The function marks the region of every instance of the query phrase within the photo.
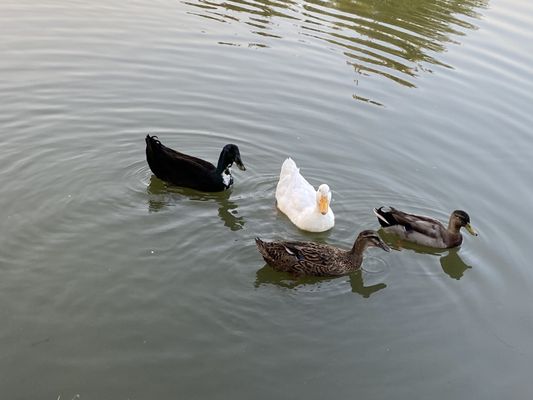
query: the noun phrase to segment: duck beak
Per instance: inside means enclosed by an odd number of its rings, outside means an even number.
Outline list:
[[[245,171],[246,169],[239,155],[235,159],[235,163],[240,170]]]
[[[379,244],[378,242],[378,247],[379,247],[384,250],[384,251],[389,252],[391,251],[390,247],[382,240],[380,238]]]
[[[472,235],[474,236],[478,236],[478,234],[471,225],[470,223],[469,223],[465,225],[465,229]]]
[[[321,196],[319,202],[319,210],[322,215],[326,215],[328,213],[329,209],[329,205],[328,198],[325,196]]]

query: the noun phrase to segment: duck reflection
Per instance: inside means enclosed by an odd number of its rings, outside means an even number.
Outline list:
[[[148,208],[150,212],[157,212],[166,207],[177,203],[176,195],[185,195],[188,199],[204,201],[215,201],[218,205],[218,213],[219,217],[226,227],[233,231],[241,230],[246,222],[243,217],[237,215],[237,204],[229,199],[230,191],[215,193],[203,193],[189,189],[170,186],[156,177],[152,175],[147,190],[149,195],[148,202]]]
[[[465,272],[472,267],[464,262],[458,254],[460,247],[457,247],[449,249],[436,249],[422,246],[400,240],[395,236],[388,233],[382,230],[377,231],[381,237],[392,249],[400,251],[403,249],[413,250],[417,253],[431,255],[440,257],[440,262],[443,272],[451,278],[458,280],[462,278]]]
[[[298,2],[291,0],[234,0],[230,2],[219,0],[186,0],[185,4],[194,7],[192,14],[220,22],[241,23],[249,27],[250,31],[265,43],[220,43],[238,46],[261,45],[266,48],[274,40],[281,39],[288,29],[294,29],[294,35],[301,35],[312,40],[324,41],[344,54],[347,64],[352,66],[358,75],[356,82],[370,76],[378,76],[406,87],[415,87],[414,79],[421,73],[432,72],[432,64],[452,68],[438,59],[438,55],[444,52],[451,43],[458,44],[458,38],[465,35],[466,31],[477,29],[471,20],[481,17],[478,10],[488,8],[488,0],[406,0],[386,1],[364,0],[337,0],[333,1],[313,0],[302,0]],[[354,99],[379,105],[378,101],[367,98],[358,93],[353,95]]]
[[[306,276],[298,277],[288,273],[276,271],[268,265],[266,265],[256,272],[256,279],[254,285],[256,288],[266,284],[272,284],[284,288],[293,289],[309,285],[317,285],[321,282],[331,281],[333,279],[338,279],[339,277],[330,278],[324,277]],[[385,283],[381,283],[369,286],[364,286],[363,276],[361,270],[360,270],[346,276],[350,279],[351,291],[360,295],[365,298],[369,298],[373,294],[387,287]]]
[[[468,265],[459,257],[458,253],[459,249],[455,248],[449,250],[447,255],[440,257],[440,263],[442,268],[445,273],[452,278],[457,280],[461,279],[466,270],[473,268]]]

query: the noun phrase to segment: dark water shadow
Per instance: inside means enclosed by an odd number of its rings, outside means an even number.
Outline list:
[[[447,255],[440,257],[440,263],[442,268],[445,273],[452,278],[458,280],[462,278],[464,274],[467,270],[472,268],[472,266],[468,265],[460,258],[458,254],[459,248],[455,248],[449,250]]]
[[[346,64],[352,67],[356,75],[357,93],[352,94],[355,100],[382,106],[378,99],[371,99],[363,93],[360,83],[372,76],[410,88],[416,87],[415,80],[419,75],[433,72],[432,66],[454,68],[443,61],[441,55],[453,44],[460,44],[459,39],[469,31],[476,30],[475,20],[481,18],[480,10],[488,8],[489,0],[403,0],[387,1],[365,0],[336,0],[332,1],[318,0],[234,0],[230,2],[223,0],[183,0],[184,4],[190,6],[190,13],[199,17],[230,24],[240,24],[247,27],[260,43],[238,43],[218,42],[225,45],[271,47],[287,33],[287,26],[293,27],[293,35],[309,41],[323,41],[329,49],[337,50],[344,55]]]
[[[289,289],[295,289],[306,286],[316,286],[321,283],[330,281],[340,277],[330,277],[296,276],[289,273],[278,271],[268,265],[266,265],[256,272],[256,279],[253,285],[257,288],[263,285],[269,284]],[[369,298],[373,294],[387,287],[385,283],[380,283],[366,287],[364,284],[362,271],[360,270],[346,276],[349,278],[352,293],[356,293],[365,298]]]
[[[237,203],[230,200],[231,190],[217,193],[207,193],[196,191],[191,189],[176,187],[168,184],[153,175],[150,178],[150,182],[147,187],[148,199],[148,208],[149,212],[156,212],[160,211],[166,207],[174,205],[178,203],[182,196],[190,200],[214,202],[218,204],[218,215],[220,219],[229,230],[236,231],[242,229],[245,224],[245,219],[241,216],[239,216],[237,211],[238,207]]]
[[[457,247],[449,249],[438,249],[419,245],[404,241],[400,239],[395,235],[385,232],[382,228],[378,232],[381,238],[393,249],[399,251],[403,249],[411,250],[420,254],[427,254],[441,258],[439,259],[443,272],[451,278],[458,280],[462,278],[464,274],[468,269],[472,269],[472,266],[466,264],[458,254],[460,247]]]

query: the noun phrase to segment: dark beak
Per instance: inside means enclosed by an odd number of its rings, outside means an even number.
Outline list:
[[[240,155],[237,155],[235,158],[235,163],[240,170],[245,171],[246,169],[240,157]]]
[[[383,249],[384,251],[389,252],[391,251],[390,247],[382,240],[380,238],[380,240],[377,246]]]

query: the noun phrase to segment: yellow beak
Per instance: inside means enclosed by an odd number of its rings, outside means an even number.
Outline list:
[[[466,226],[465,224],[465,228],[471,235],[475,236],[478,236],[478,234],[471,225],[469,222]]]
[[[328,213],[329,207],[329,202],[327,197],[324,196],[320,198],[319,203],[319,210],[322,215],[326,215]]]

